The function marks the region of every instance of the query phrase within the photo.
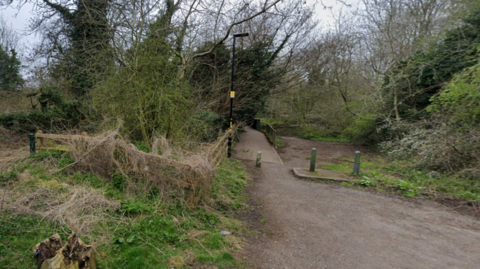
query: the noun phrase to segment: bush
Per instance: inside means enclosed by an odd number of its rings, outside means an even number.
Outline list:
[[[36,97],[41,106],[41,110],[33,110],[29,112],[19,112],[1,115],[0,116],[0,125],[6,128],[26,131],[30,132],[34,132],[38,129],[46,130],[61,129],[69,128],[78,125],[83,116],[79,111],[81,104],[77,101],[67,101],[57,88],[50,87],[39,93],[31,95]]]
[[[384,142],[380,144],[381,148],[389,155],[396,158],[405,159],[414,159],[418,166],[438,170],[443,170],[456,171],[477,166],[478,162],[477,153],[480,149],[480,129],[476,128],[464,129],[459,129],[455,126],[442,124],[440,120],[438,123],[418,122],[414,124],[405,124],[410,127],[408,132],[394,140]]]
[[[187,131],[187,135],[199,141],[206,142],[213,142],[218,137],[218,133],[221,128],[224,121],[223,117],[209,110],[199,110],[191,117],[188,123]]]
[[[377,131],[377,128],[379,124],[379,120],[375,115],[371,114],[365,115],[360,115],[356,118],[354,120],[347,128],[342,131],[342,136],[350,139],[357,142],[366,143],[374,142],[380,140],[380,137]]]

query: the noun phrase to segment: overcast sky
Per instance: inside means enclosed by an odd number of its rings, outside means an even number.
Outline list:
[[[29,20],[34,16],[32,11],[33,5],[27,2],[20,10],[10,7],[0,9],[0,13],[8,23],[18,34],[21,38],[20,43],[27,48],[31,48],[34,43],[38,42],[38,37],[28,32],[28,26]],[[310,5],[316,4],[316,16],[323,26],[327,27],[333,23],[332,12],[337,12],[341,7],[345,8],[343,4],[340,4],[338,0],[306,0],[305,2]],[[358,5],[359,0],[343,0],[344,3],[350,4],[355,7]],[[333,7],[333,10],[323,8],[323,6]],[[301,2],[305,0],[297,0]]]

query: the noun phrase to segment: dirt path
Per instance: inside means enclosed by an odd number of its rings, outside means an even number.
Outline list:
[[[314,142],[321,153],[322,144],[325,156],[336,156],[325,161],[330,162],[346,154],[350,155],[357,148],[347,144],[333,144],[326,142],[315,142],[294,138],[285,138],[287,147],[280,155],[286,164],[263,163],[261,169],[255,169],[253,161],[244,161],[255,179],[249,190],[252,200],[251,208],[246,214],[251,228],[258,230],[258,234],[248,237],[244,257],[255,268],[431,268],[479,268],[480,260],[480,222],[452,211],[434,202],[394,198],[344,187],[337,184],[329,184],[300,180],[291,175],[289,167],[303,165],[305,160],[302,154],[297,157],[292,156],[304,150],[300,147],[308,146],[307,152]],[[245,141],[249,137],[240,137]]]

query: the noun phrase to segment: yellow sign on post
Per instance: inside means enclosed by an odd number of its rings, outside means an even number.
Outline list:
[[[230,93],[230,97],[233,98],[235,97],[235,91],[231,91]]]

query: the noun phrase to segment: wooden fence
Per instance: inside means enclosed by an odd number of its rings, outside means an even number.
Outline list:
[[[265,127],[265,133],[267,137],[274,147],[275,148],[277,148],[276,143],[276,131],[270,124],[266,124]]]
[[[52,149],[62,151],[69,151],[69,149],[67,145],[61,144],[56,144],[52,142],[54,141],[71,141],[77,139],[88,139],[90,138],[86,132],[82,132],[81,135],[72,135],[52,134],[48,134],[42,133],[44,132],[40,130],[35,134],[36,144],[37,146],[38,144],[38,149]]]
[[[62,151],[69,151],[68,145],[62,144],[56,144],[51,142],[56,141],[60,141],[64,142],[69,141],[87,139],[91,139],[86,132],[82,132],[81,135],[73,135],[51,134],[46,134],[41,131],[37,131],[35,135],[36,143],[38,149],[52,149]],[[212,144],[208,151],[207,158],[213,165],[218,166],[221,161],[226,157],[227,153],[228,139],[229,133],[227,132],[218,137],[216,142]],[[234,136],[238,136],[238,128],[243,126],[242,124],[233,127]]]

